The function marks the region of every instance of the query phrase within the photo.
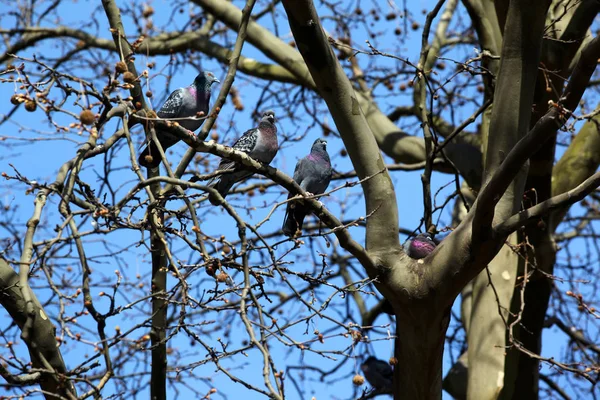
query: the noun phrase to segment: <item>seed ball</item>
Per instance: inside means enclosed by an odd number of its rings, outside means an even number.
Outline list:
[[[135,75],[132,73],[128,71],[123,74],[123,80],[127,83],[133,83],[136,79]]]
[[[226,282],[228,278],[228,275],[224,272],[222,272],[217,275],[217,281],[220,282]]]
[[[128,72],[128,68],[126,63],[122,61],[120,61],[115,64],[115,69],[117,72],[122,74],[123,73]]]
[[[95,117],[94,113],[90,110],[83,110],[80,114],[79,118],[82,124],[87,125],[92,125],[95,121]]]
[[[37,106],[36,102],[32,100],[27,100],[25,103],[25,109],[30,112],[34,112],[36,110]]]
[[[365,380],[363,376],[356,374],[352,379],[352,383],[357,386],[360,386],[364,384],[364,380]]]

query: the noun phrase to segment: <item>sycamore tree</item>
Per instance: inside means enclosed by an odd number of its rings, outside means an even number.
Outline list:
[[[4,0],[0,12],[4,53],[0,55],[0,157],[3,177],[0,219],[0,301],[2,305],[0,367],[2,398],[165,398],[169,397],[370,398],[388,393],[403,399],[440,399],[444,389],[457,399],[590,397],[598,380],[598,259],[597,226],[600,152],[595,71],[600,55],[600,39],[594,36],[600,3],[594,0],[444,0],[415,5],[405,1],[197,0],[166,3],[104,0],[100,2]],[[174,88],[189,84],[200,70],[211,70],[222,82],[213,88],[210,110],[195,136],[174,121],[157,118],[156,111]],[[309,195],[291,179],[294,165],[317,137],[326,138],[336,172],[324,196]],[[269,108],[278,116],[279,153],[270,167],[228,147]],[[207,184],[222,157],[237,161],[256,174],[211,206],[206,196],[215,193]],[[163,155],[160,168],[146,170],[137,163],[141,144],[155,139],[157,127],[182,140]],[[373,391],[360,375],[365,354],[375,354],[394,365],[393,388]],[[295,237],[285,238],[280,227],[288,201],[301,202],[314,213]],[[438,235],[439,246],[419,261],[404,253],[403,239],[420,231]]]

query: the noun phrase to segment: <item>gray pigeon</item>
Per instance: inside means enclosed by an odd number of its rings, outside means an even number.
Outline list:
[[[270,110],[264,112],[258,127],[247,131],[233,144],[233,149],[245,153],[255,160],[268,165],[274,158],[278,150],[277,129],[275,125],[276,119],[274,111]],[[248,177],[252,176],[254,172],[248,170],[242,165],[223,157],[216,171],[229,171],[216,177],[209,181],[208,186],[214,188],[225,198],[233,185],[238,182]],[[209,200],[213,205],[217,205],[217,201],[210,195]]]
[[[366,379],[373,388],[381,392],[390,393],[393,391],[393,372],[392,368],[388,363],[373,356],[369,356],[362,364],[361,367]]]
[[[403,245],[404,250],[408,256],[414,259],[423,259],[437,248],[437,243],[431,234],[426,232],[427,233],[421,233],[410,239]],[[385,300],[383,307],[383,311],[388,314],[394,315],[394,311],[391,304],[388,300]]]
[[[434,240],[431,234],[427,233],[422,233],[417,235],[412,239],[406,242],[403,247],[407,255],[415,259],[420,259],[424,258],[429,254],[436,248],[437,244]]]
[[[211,84],[220,82],[212,72],[204,71],[199,74],[190,86],[173,91],[157,113],[158,117],[166,119],[173,118],[179,118],[194,117],[197,113],[203,112],[205,117],[209,110],[209,102],[211,94]],[[147,168],[155,168],[159,166],[161,159],[156,144],[152,141],[142,152],[138,159],[139,164]],[[156,130],[157,137],[164,151],[175,144],[181,139],[167,131]],[[205,119],[190,119],[176,121],[183,127],[191,131],[197,130],[203,123]]]
[[[331,180],[332,174],[332,170],[329,156],[326,149],[327,141],[323,139],[317,139],[313,144],[309,155],[299,160],[296,165],[293,178],[303,190],[311,194],[319,195],[325,192]],[[298,201],[288,202],[286,213],[282,228],[284,234],[289,237],[295,236],[297,231],[301,231],[305,216],[309,213],[309,209]],[[294,196],[290,192],[288,199]]]

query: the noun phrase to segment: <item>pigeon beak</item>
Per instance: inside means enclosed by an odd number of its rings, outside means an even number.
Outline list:
[[[215,77],[213,83],[220,83],[220,80]]]

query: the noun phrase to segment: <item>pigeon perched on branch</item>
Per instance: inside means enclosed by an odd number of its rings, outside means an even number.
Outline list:
[[[327,141],[323,139],[317,139],[313,144],[309,155],[299,160],[296,165],[293,178],[303,190],[310,194],[318,195],[325,192],[331,180],[332,174],[332,170],[329,156],[326,149]],[[310,212],[309,208],[299,201],[289,201],[287,207],[285,217],[282,228],[284,234],[289,237],[295,236],[297,232],[302,230],[302,226],[306,215]],[[290,192],[288,199],[294,197]]]
[[[392,368],[388,363],[373,356],[370,356],[362,363],[361,368],[366,379],[373,388],[381,392],[391,393],[393,389],[393,372]]]
[[[190,86],[178,89],[172,92],[157,113],[157,116],[164,119],[185,118],[188,119],[177,120],[179,125],[193,132],[199,128],[204,122],[204,118],[201,119],[195,118],[198,113],[202,113],[206,118],[209,108],[209,102],[211,94],[211,84],[220,82],[212,72],[204,71],[199,74]],[[141,153],[138,160],[139,164],[147,168],[155,168],[159,166],[161,159],[156,143],[150,140],[150,143]],[[180,139],[176,136],[165,130],[156,130],[156,134],[164,152],[168,148],[176,144]]]
[[[235,150],[243,152],[255,160],[267,165],[273,160],[278,150],[277,129],[275,125],[276,120],[275,113],[271,110],[264,112],[258,127],[246,131],[235,143],[232,147]],[[247,169],[242,165],[223,157],[216,171],[224,171],[226,172],[209,181],[208,186],[214,188],[225,198],[233,185],[238,182],[248,177],[252,176],[254,172]],[[209,200],[213,205],[217,205],[217,200],[209,195]]]

